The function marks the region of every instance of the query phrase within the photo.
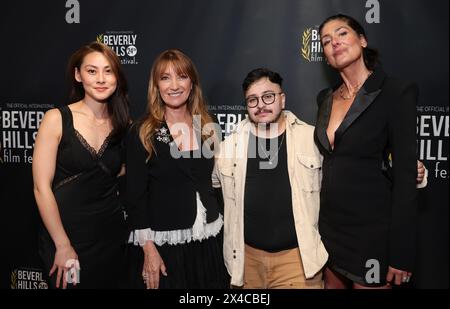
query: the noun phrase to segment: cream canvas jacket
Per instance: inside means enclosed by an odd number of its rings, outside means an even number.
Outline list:
[[[328,255],[321,240],[318,230],[318,219],[320,203],[320,189],[322,174],[322,157],[315,145],[313,137],[314,127],[301,121],[292,112],[284,111],[282,117],[286,117],[286,140],[287,146],[288,172],[291,186],[293,211],[296,233],[306,278],[311,278],[322,269],[328,259]],[[244,274],[244,198],[247,161],[247,153],[249,134],[252,123],[247,119],[239,123],[237,127],[222,143],[216,158],[216,165],[212,176],[213,186],[217,188],[221,187],[224,199],[224,258],[227,269],[231,277],[231,284],[235,286],[242,286]],[[278,194],[275,191],[269,194]]]

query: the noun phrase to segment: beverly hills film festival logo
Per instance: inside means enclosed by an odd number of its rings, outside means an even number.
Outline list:
[[[419,160],[425,161],[428,171],[428,175],[437,180],[444,181],[448,181],[449,177],[449,168],[448,164],[449,150],[449,105],[445,106],[417,106],[417,131],[418,141],[417,141]]]
[[[11,274],[11,278],[10,289],[48,289],[48,284],[43,278],[43,274],[41,270],[26,268],[19,268],[14,270]]]
[[[43,273],[41,270],[28,268],[19,268],[14,270],[11,274],[11,278],[10,289],[48,289],[48,284],[43,278]],[[81,282],[80,269],[80,265],[78,260],[74,259],[69,259],[65,264],[68,270],[65,275],[68,284],[78,284]]]
[[[320,37],[318,27],[307,27],[303,32],[300,40],[301,44],[300,52],[302,57],[309,62],[320,62],[324,61],[323,49],[320,41]]]
[[[46,111],[54,106],[50,104],[5,103],[0,105],[0,164],[32,164],[32,156],[35,139],[41,122]]]
[[[112,49],[114,50],[117,55],[120,59],[122,65],[129,64],[138,64],[138,61],[136,57],[138,53],[137,44],[137,40],[138,36],[132,31],[107,31],[102,34],[98,34],[96,40],[101,43],[108,45]]]

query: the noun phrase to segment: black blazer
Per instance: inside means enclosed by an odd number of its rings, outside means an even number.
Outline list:
[[[329,122],[333,100],[333,91],[338,87],[325,89],[319,93],[317,100],[319,108],[315,132],[315,141],[324,157],[320,215],[319,222],[320,232],[330,257],[330,263],[363,279],[367,271],[366,262],[372,259],[379,260],[381,268],[381,280],[385,279],[388,266],[411,271],[413,267],[416,243],[416,220],[417,214],[416,181],[416,105],[418,90],[415,85],[390,78],[378,67],[364,84],[335,134],[334,150],[330,145],[326,131]],[[391,177],[387,177],[382,167],[390,155],[392,159]]]

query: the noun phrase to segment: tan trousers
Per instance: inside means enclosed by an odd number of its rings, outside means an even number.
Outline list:
[[[317,274],[311,279],[306,279],[300,254],[298,248],[291,249],[273,253],[268,252],[245,245],[244,289],[323,289],[322,271]]]

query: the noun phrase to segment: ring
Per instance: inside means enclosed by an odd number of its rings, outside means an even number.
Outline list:
[[[402,279],[402,283],[403,281],[404,283],[409,281],[409,277],[403,277]]]

